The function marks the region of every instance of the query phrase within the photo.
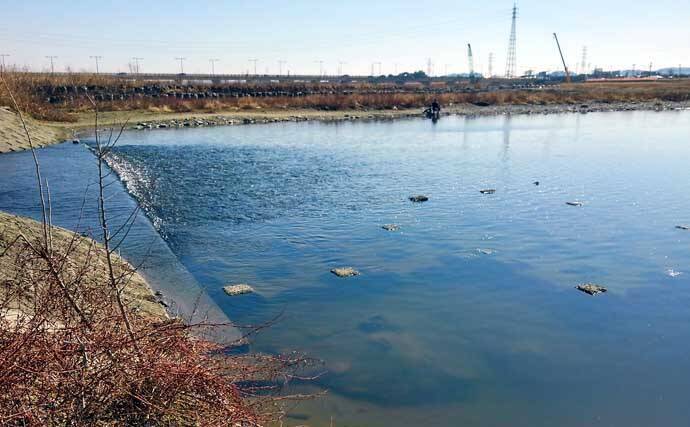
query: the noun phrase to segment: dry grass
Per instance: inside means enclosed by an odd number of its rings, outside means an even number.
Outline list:
[[[212,113],[230,111],[249,111],[261,109],[311,109],[324,111],[401,109],[427,106],[434,97],[444,104],[482,103],[488,105],[518,104],[523,105],[573,104],[595,102],[690,101],[690,79],[683,80],[637,83],[581,83],[550,87],[540,90],[510,90],[466,92],[466,83],[446,84],[437,88],[420,87],[405,85],[363,83],[349,84],[327,83],[267,83],[227,84],[211,88],[207,86],[179,87],[172,84],[170,96],[153,97],[134,94],[135,89],[156,83],[124,80],[111,77],[80,74],[54,76],[19,73],[6,73],[8,83],[17,96],[20,106],[36,118],[54,121],[75,122],[75,113],[90,111],[91,105],[85,94],[72,96],[69,102],[49,103],[45,94],[59,87],[89,87],[93,91],[128,94],[125,98],[98,102],[102,111],[123,111],[146,110],[158,113]],[[241,92],[244,96],[195,99],[183,99],[173,96],[173,92],[218,90],[226,88]],[[6,95],[0,89],[0,104],[9,105]]]

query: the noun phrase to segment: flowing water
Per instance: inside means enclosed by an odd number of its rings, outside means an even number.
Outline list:
[[[675,226],[690,223],[690,112],[636,112],[577,115],[473,118],[448,117],[435,124],[421,120],[332,124],[308,123],[127,133],[115,151],[112,164],[125,182],[115,203],[124,210],[138,203],[146,213],[124,256],[141,258],[143,242],[153,239],[166,260],[150,267],[147,275],[164,288],[205,288],[211,300],[233,321],[255,325],[284,312],[279,322],[253,339],[251,350],[268,352],[303,351],[324,361],[326,375],[297,388],[302,391],[329,389],[328,398],[297,405],[286,425],[336,426],[584,426],[686,426],[690,418],[690,233]],[[57,223],[73,227],[85,184],[93,179],[93,157],[86,148],[69,144],[39,151],[55,194]],[[0,209],[36,216],[28,152],[0,156]],[[257,293],[239,297],[225,296],[223,284],[250,283]],[[610,292],[593,298],[573,288],[587,281],[605,285]],[[340,280],[328,270],[349,265],[361,271],[361,276]],[[414,205],[407,198],[420,193],[429,196],[429,202]],[[382,224],[399,224],[397,233],[381,229]],[[481,189],[496,189],[495,194],[480,194]]]

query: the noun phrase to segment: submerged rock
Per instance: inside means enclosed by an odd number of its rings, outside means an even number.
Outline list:
[[[493,194],[497,191],[494,189],[484,189],[479,191],[481,192],[479,193],[484,194]]]
[[[344,278],[356,276],[360,276],[360,272],[351,267],[342,267],[340,268],[335,268],[331,270],[331,274],[332,273],[339,277]]]
[[[414,203],[420,203],[428,201],[429,199],[427,196],[423,195],[418,195],[414,196],[410,196],[409,199],[411,201]]]
[[[566,205],[579,207],[583,206],[584,203],[579,201],[568,201],[570,202],[566,202]]]
[[[675,227],[678,229],[683,230],[690,230],[690,226],[684,225],[679,225]]]
[[[392,232],[398,231],[400,228],[400,226],[396,224],[386,224],[381,227],[384,229],[384,230]]]
[[[590,295],[595,296],[601,293],[603,293],[608,292],[606,288],[602,286],[590,283],[585,283],[587,284],[581,284],[576,287],[579,291],[586,293]]]
[[[254,289],[250,286],[246,284],[236,284],[234,285],[228,285],[223,288],[225,293],[230,296],[235,296],[252,293],[254,292]]]

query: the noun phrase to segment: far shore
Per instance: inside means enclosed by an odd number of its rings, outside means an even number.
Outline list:
[[[389,120],[405,118],[423,117],[421,109],[410,109],[364,110],[346,110],[326,111],[310,109],[264,109],[209,112],[168,113],[147,110],[113,111],[99,112],[99,128],[125,125],[125,129],[134,129],[138,130],[191,127],[198,127],[308,121],[337,122],[371,120]],[[690,101],[681,102],[661,101],[648,101],[644,102],[598,102],[586,104],[510,104],[485,106],[469,104],[447,105],[443,110],[444,115],[456,115],[470,117],[516,115],[531,115],[626,111],[659,111],[690,110]],[[42,146],[63,141],[83,135],[93,134],[95,124],[93,112],[78,113],[76,122],[51,122],[30,120],[32,134],[37,135],[35,146]],[[20,121],[15,117],[8,117],[9,114],[14,114],[3,108],[4,120],[0,120],[0,153],[25,150],[29,148],[23,136]]]

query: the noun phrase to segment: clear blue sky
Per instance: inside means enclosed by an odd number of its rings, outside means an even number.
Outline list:
[[[336,73],[338,61],[344,61],[343,71],[352,74],[370,74],[371,62],[381,62],[382,73],[392,73],[397,62],[398,71],[426,69],[427,58],[433,59],[435,74],[467,71],[466,43],[472,42],[477,70],[487,73],[489,52],[495,53],[494,72],[503,74],[509,34],[512,0],[469,1],[465,0],[410,1],[406,0],[351,0],[334,3],[322,1],[236,1],[122,0],[118,1],[52,0],[0,0],[2,23],[0,27],[0,53],[11,54],[5,62],[41,71],[50,67],[46,55],[57,55],[56,70],[94,70],[90,55],[102,55],[101,71],[127,71],[132,57],[143,57],[142,72],[179,72],[179,64],[174,57],[186,57],[185,72],[209,72],[209,58],[218,58],[216,72],[243,73],[253,68],[248,59],[258,58],[258,72],[277,73],[279,59],[287,62],[283,69],[295,73],[319,73],[319,59],[327,73]],[[519,0],[517,71],[561,69],[551,33],[558,32],[569,65],[574,71],[581,59],[583,45],[588,47],[588,63],[605,68],[647,68],[652,61],[655,68],[683,65],[690,66],[690,2],[674,0],[637,1],[609,0],[551,1]]]

